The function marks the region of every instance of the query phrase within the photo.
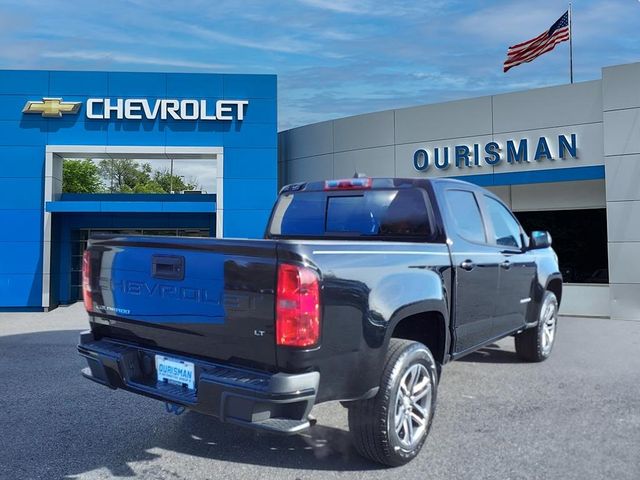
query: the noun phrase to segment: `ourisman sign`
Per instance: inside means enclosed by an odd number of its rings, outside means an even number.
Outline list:
[[[529,162],[531,158],[535,161],[562,159],[577,157],[577,139],[576,134],[570,134],[569,138],[565,135],[559,135],[556,142],[543,136],[530,143],[528,138],[523,138],[518,141],[507,140],[505,153],[503,146],[493,140],[482,146],[476,143],[471,146],[467,145],[456,145],[450,155],[450,147],[421,148],[415,151],[413,158],[414,168],[418,171],[425,171],[429,169],[432,162],[436,169],[447,169],[453,165],[458,168],[471,167],[480,167],[484,165],[495,166],[504,160],[511,164],[516,163]]]

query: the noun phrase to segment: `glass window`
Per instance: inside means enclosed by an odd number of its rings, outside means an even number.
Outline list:
[[[326,200],[324,195],[315,193],[304,193],[300,192],[281,195],[278,200],[273,215],[270,228],[271,235],[287,235],[316,236],[321,235],[324,231],[325,209],[325,204]]]
[[[360,191],[345,195],[338,195],[327,192],[296,192],[282,195],[279,199],[274,211],[269,232],[273,235],[294,236],[332,236],[377,237],[418,237],[424,240],[431,232],[425,198],[420,189],[412,188],[404,190],[378,190]]]
[[[529,234],[534,230],[549,231],[553,240],[553,248],[558,256],[561,271],[564,281],[568,283],[609,283],[608,269],[607,230],[606,209],[601,209],[538,211],[516,212],[515,214],[525,230]]]
[[[486,243],[486,237],[481,215],[480,210],[474,195],[471,191],[459,190],[447,190],[445,195],[447,203],[456,224],[458,234],[466,240],[478,243]]]
[[[331,197],[327,198],[327,212],[326,231],[336,233],[353,233],[374,234],[379,231],[380,226],[376,220],[371,209],[363,195],[357,196]]]
[[[522,247],[520,232],[521,234],[520,226],[510,212],[503,204],[491,197],[485,195],[487,207],[496,237],[496,245],[520,248]]]
[[[167,194],[171,193],[204,194],[216,192],[217,162],[213,159],[134,159],[130,158],[114,159],[66,158],[63,162],[63,193],[110,194],[118,193]]]

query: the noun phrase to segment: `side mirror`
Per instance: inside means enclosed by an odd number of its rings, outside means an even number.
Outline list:
[[[533,231],[531,234],[529,246],[530,249],[539,249],[546,248],[550,247],[552,243],[552,239],[550,234],[546,231]]]

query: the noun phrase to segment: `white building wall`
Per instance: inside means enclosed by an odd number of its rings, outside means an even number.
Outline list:
[[[606,68],[603,71],[602,88],[603,92],[604,144],[608,233],[611,312],[611,318],[640,321],[640,63]]]
[[[300,127],[281,133],[279,158],[284,174],[281,178],[282,183],[323,179],[329,177],[350,177],[357,171],[373,176],[432,177],[492,174],[603,165],[603,138],[602,85],[600,81],[591,81],[578,84],[557,86],[534,90],[366,114]],[[509,164],[504,160],[495,166],[486,165],[438,170],[432,165],[426,172],[417,172],[413,165],[413,153],[420,148],[448,147],[452,158],[455,145],[483,145],[496,140],[502,147],[501,155],[506,156],[505,146],[507,139],[529,138],[529,162]],[[557,157],[557,135],[577,134],[578,153],[576,158],[534,161],[535,143],[541,135],[548,139],[552,152]]]
[[[500,196],[504,199],[508,191],[508,198],[507,202],[514,211],[572,210],[577,209],[606,208],[605,180],[587,180],[585,181],[561,182],[492,187],[491,190],[500,189],[504,192]]]

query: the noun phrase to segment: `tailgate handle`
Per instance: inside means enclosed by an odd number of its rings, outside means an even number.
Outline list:
[[[184,280],[184,269],[185,259],[183,256],[165,255],[152,255],[152,277],[161,279],[174,280]]]

